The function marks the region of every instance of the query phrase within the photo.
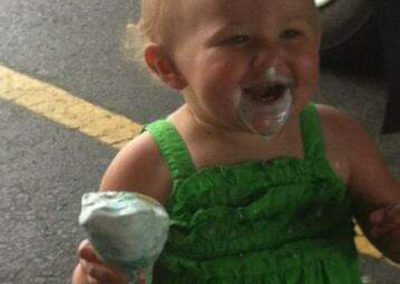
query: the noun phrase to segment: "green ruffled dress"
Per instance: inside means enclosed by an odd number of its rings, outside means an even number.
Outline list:
[[[154,283],[211,283],[326,284],[361,284],[358,255],[354,243],[354,225],[352,221],[350,198],[344,182],[335,175],[325,156],[324,144],[317,111],[314,103],[309,103],[301,115],[301,129],[305,155],[304,159],[284,157],[269,161],[252,161],[230,166],[215,166],[196,170],[185,144],[173,125],[165,120],[156,121],[146,127],[153,137],[168,165],[173,179],[173,190],[167,207],[171,220],[170,234],[165,248],[155,266]]]

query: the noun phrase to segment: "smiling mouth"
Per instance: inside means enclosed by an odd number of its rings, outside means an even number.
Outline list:
[[[274,84],[262,85],[256,85],[249,87],[243,88],[243,94],[253,101],[256,102],[268,105],[273,103],[280,99],[282,97],[283,97],[286,92],[290,87],[291,86],[287,84],[278,83]]]

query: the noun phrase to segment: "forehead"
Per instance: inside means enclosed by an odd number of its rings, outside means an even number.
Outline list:
[[[208,18],[208,20],[223,18],[234,20],[246,19],[250,17],[256,19],[262,19],[266,17],[279,17],[283,18],[288,17],[315,17],[315,8],[313,0],[186,0],[181,2],[184,14],[190,16],[192,20],[198,18]]]

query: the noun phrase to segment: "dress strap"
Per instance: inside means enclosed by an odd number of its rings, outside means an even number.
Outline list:
[[[300,122],[301,120],[301,129],[305,159],[326,159],[325,148],[322,129],[321,128],[318,112],[316,106],[313,102],[309,102],[305,107],[301,115]]]
[[[149,124],[144,127],[143,131],[148,130],[152,136],[159,150],[167,163],[172,179],[173,177],[174,186],[180,181],[189,176],[196,171],[188,150],[184,141],[173,124],[165,119],[161,119]]]

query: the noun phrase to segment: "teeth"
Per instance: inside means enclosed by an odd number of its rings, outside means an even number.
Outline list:
[[[276,85],[257,86],[253,86],[248,88],[244,88],[243,90],[244,94],[246,94],[250,96],[253,100],[256,100],[265,103],[271,103],[275,101],[281,97],[285,92],[288,87],[287,85],[279,84],[274,84]]]
[[[286,89],[286,87],[282,85],[274,85],[276,86],[272,86],[267,89],[267,98],[271,99],[270,100],[270,101],[274,101],[283,95]]]

